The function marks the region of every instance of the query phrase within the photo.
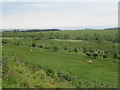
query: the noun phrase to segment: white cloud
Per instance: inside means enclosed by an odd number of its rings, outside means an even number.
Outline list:
[[[3,28],[50,28],[67,27],[77,27],[94,26],[116,26],[117,24],[117,17],[114,17],[114,15],[108,15],[110,16],[106,15],[102,16],[103,15],[97,15],[93,13],[77,13],[68,12],[64,13],[36,13],[32,14],[34,13],[29,13],[12,16],[6,17],[3,18]]]
[[[48,4],[26,4],[22,5],[22,7],[27,8],[37,8],[35,9],[43,8],[47,8],[48,6]]]
[[[96,27],[112,27],[117,26],[118,20],[118,14],[117,5],[116,3],[112,4],[107,4],[105,3],[96,5],[95,3],[92,5],[87,4],[86,7],[78,7],[78,9],[77,10],[74,6],[77,4],[71,4],[72,7],[68,8],[64,7],[62,9],[60,8],[64,5],[58,3],[61,7],[55,7],[58,5],[56,4],[53,5],[46,3],[37,3],[35,4],[23,4],[24,8],[30,8],[31,11],[31,8],[35,8],[35,10],[38,9],[38,11],[33,13],[33,11],[29,12],[30,13],[26,12],[17,14],[6,16],[3,17],[3,23],[2,23],[3,28],[51,28],[68,27],[87,27],[87,26],[91,27],[95,26]],[[54,11],[50,11],[50,8],[49,10],[42,13],[41,11],[39,13],[39,7],[40,8],[46,8],[50,6],[48,5],[51,5],[52,8],[56,8]],[[40,9],[41,10],[43,10],[44,9]],[[64,4],[67,5],[66,3]],[[12,11],[11,9],[10,11]]]

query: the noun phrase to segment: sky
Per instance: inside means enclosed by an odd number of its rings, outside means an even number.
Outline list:
[[[89,28],[102,28],[113,27],[117,27],[118,23],[118,3],[116,2],[2,2],[2,18],[1,17],[0,19],[2,19],[2,26],[0,28],[7,29],[24,29],[37,28],[35,29],[44,28],[53,28],[66,29],[70,29]]]

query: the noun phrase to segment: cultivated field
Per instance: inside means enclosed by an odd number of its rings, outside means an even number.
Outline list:
[[[3,32],[2,37],[2,66],[3,64],[2,71],[2,87],[5,88],[60,88],[117,88],[118,86],[118,66],[120,55],[118,55],[118,30],[65,30],[61,31],[53,31],[31,32]]]

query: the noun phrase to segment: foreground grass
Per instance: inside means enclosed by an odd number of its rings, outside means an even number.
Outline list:
[[[7,63],[9,67],[9,72],[13,72],[13,73],[6,77],[4,75],[3,84],[4,82],[3,87],[8,87],[8,85],[12,85],[9,83],[10,84],[6,83],[9,82],[7,80],[13,81],[17,81],[18,80],[15,85],[11,86],[10,87],[42,87],[40,88],[47,87],[78,87],[82,88],[89,87],[95,88],[96,87],[113,88],[117,88],[118,86],[118,75],[117,70],[118,72],[118,67],[116,63],[107,62],[98,60],[91,60],[94,62],[91,64],[86,63],[86,60],[88,60],[88,58],[85,58],[78,56],[65,55],[55,52],[48,52],[42,49],[36,48],[30,48],[23,46],[18,46],[4,45],[3,50],[3,56],[7,57],[9,63]],[[20,61],[21,62],[15,61],[11,58],[10,62],[9,60],[10,56],[15,57],[17,57]],[[43,73],[43,79],[40,79],[41,76],[42,78],[42,71]],[[27,66],[25,66],[20,64],[23,63]],[[35,70],[35,72],[34,73],[30,73],[34,71],[33,70]],[[64,83],[60,81],[62,81],[67,81]],[[29,51],[32,49],[34,51]],[[17,78],[12,78],[13,76]],[[28,83],[26,84],[24,86],[24,83]],[[17,84],[19,85],[16,86],[16,84]],[[5,60],[4,58],[3,62]],[[22,80],[25,79],[25,81]],[[16,70],[17,68],[17,72]]]
[[[40,68],[32,69],[34,68],[27,66],[24,62],[20,62],[22,61],[20,60],[13,55],[8,54],[10,55],[5,55],[3,58],[3,78],[2,87],[5,88],[47,88],[45,87],[50,88],[60,88],[58,87],[63,88],[61,87],[68,88],[74,88],[72,84],[64,79],[60,79],[59,77],[55,77],[58,79],[53,78],[49,76],[48,76],[46,72]]]

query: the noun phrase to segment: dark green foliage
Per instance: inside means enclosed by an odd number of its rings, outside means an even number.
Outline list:
[[[34,47],[37,45],[34,43],[33,42],[31,46]]]
[[[67,47],[64,47],[64,50],[67,50]]]
[[[91,47],[89,47],[88,51],[92,53],[94,52],[94,49]]]
[[[54,51],[58,51],[59,49],[59,47],[55,46],[53,47]]]
[[[116,60],[118,57],[117,53],[114,53],[113,56]]]
[[[74,48],[74,52],[78,53],[77,52],[77,48]]]
[[[43,48],[43,46],[41,45],[38,47]]]
[[[60,73],[59,71],[58,76],[61,78],[63,78],[68,81],[71,81],[75,79],[76,78],[68,73]]]
[[[85,54],[87,52],[87,48],[83,47],[82,49]]]
[[[109,57],[105,54],[103,54],[103,58],[107,58]]]
[[[7,40],[4,40],[3,38],[2,43],[7,43]]]
[[[97,57],[99,55],[96,53],[91,54],[95,57]]]
[[[72,50],[69,50],[69,52],[72,52]]]
[[[80,37],[76,37],[76,40],[81,40],[81,38]]]
[[[86,52],[87,57],[88,56],[92,56],[90,52]]]
[[[47,45],[45,48],[46,49],[48,49]]]

